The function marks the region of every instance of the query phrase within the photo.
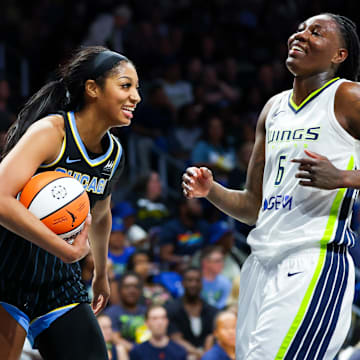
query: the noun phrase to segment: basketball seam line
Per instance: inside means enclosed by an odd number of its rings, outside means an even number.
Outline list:
[[[39,219],[42,220],[50,216],[58,211],[62,209],[75,200],[81,196],[85,191],[84,189],[79,195],[69,201],[61,207],[52,212],[41,218]],[[62,233],[60,234],[56,234],[59,235],[64,234]]]

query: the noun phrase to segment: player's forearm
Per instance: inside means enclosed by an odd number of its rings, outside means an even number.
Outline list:
[[[94,258],[95,274],[98,276],[102,276],[106,275],[107,271],[107,260],[108,252],[109,240],[111,229],[111,215],[112,214],[108,213],[100,219],[93,219],[93,220],[89,234],[89,238],[93,256]]]
[[[61,239],[47,227],[17,200],[14,198],[5,194],[0,194],[0,224],[9,230],[42,248],[52,254],[60,258],[64,261],[71,262],[72,259],[64,257],[64,253],[71,252],[71,246]]]
[[[251,193],[245,190],[243,191],[228,189],[216,182],[214,182],[207,197],[206,197],[211,203],[224,212],[228,215],[234,218],[247,224],[251,225],[255,224],[257,219],[260,206],[258,199],[255,197],[251,196]]]

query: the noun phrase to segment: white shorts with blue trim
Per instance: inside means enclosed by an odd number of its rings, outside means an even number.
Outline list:
[[[23,327],[27,334],[27,337],[32,346],[34,345],[35,338],[43,331],[49,327],[55,320],[79,304],[77,303],[68,305],[55,309],[44,315],[38,317],[30,321],[29,317],[25,313],[14,306],[10,304],[4,302],[0,302],[0,306],[1,306]]]
[[[250,255],[243,265],[241,272],[238,319],[237,324],[236,360],[333,360],[340,349],[347,335],[351,322],[352,306],[355,278],[353,261],[345,246],[331,245],[300,251],[288,257],[279,264],[266,268],[261,264],[255,256]]]

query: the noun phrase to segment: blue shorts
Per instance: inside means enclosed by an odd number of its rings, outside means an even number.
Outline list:
[[[4,302],[0,302],[0,305],[17,321],[19,325],[23,327],[32,346],[34,345],[35,338],[43,331],[49,327],[55,320],[79,304],[79,303],[70,304],[62,307],[57,308],[51,311],[44,315],[38,317],[30,321],[29,317],[25,313],[14,306],[10,304]]]

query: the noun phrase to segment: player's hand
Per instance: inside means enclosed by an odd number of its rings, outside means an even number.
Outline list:
[[[328,158],[319,154],[312,152],[308,150],[304,150],[309,157],[305,158],[292,159],[291,161],[299,164],[298,173],[296,173],[295,177],[300,179],[299,184],[303,186],[314,187],[322,189],[329,189],[327,190],[335,189],[341,187],[342,181],[342,171],[338,169],[330,162]]]
[[[105,307],[107,303],[110,296],[110,288],[108,279],[107,274],[104,275],[99,277],[95,274],[92,284],[93,294],[94,294],[93,299],[91,304],[93,312],[96,315],[102,311]]]
[[[205,197],[207,196],[213,184],[213,177],[212,173],[208,168],[204,167],[199,168],[197,167],[188,167],[182,177],[182,187],[184,195],[188,198],[192,198]]]
[[[80,260],[86,256],[89,252],[90,251],[90,247],[88,239],[88,234],[89,228],[91,224],[91,215],[89,214],[85,222],[84,227],[80,233],[75,237],[72,243],[69,247],[70,254],[67,255],[67,257],[62,259],[65,263],[72,263]]]

